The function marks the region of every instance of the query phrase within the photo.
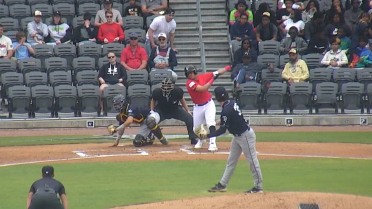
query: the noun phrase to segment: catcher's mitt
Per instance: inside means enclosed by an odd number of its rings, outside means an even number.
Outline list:
[[[205,124],[203,124],[199,125],[199,126],[195,128],[195,133],[200,139],[204,139],[208,138],[207,135],[209,132]]]
[[[110,135],[114,135],[112,134],[116,133],[117,130],[116,129],[117,127],[115,125],[111,124],[107,126],[107,129]]]

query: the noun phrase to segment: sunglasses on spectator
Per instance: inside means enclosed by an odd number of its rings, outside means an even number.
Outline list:
[[[106,16],[106,18],[112,18],[114,16]]]
[[[109,59],[115,58],[115,56],[108,56]]]
[[[137,40],[139,38],[135,37],[130,37],[130,40]]]
[[[161,41],[165,41],[165,38],[160,38],[157,40]]]

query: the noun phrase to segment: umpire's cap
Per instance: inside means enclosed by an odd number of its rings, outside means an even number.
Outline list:
[[[222,102],[228,100],[229,98],[229,97],[228,93],[224,87],[216,87],[214,90],[215,97],[218,102]]]
[[[42,176],[47,177],[53,177],[54,175],[54,168],[51,166],[44,166],[42,169]]]
[[[197,74],[197,70],[195,66],[191,65],[189,65],[185,67],[184,70],[185,75],[187,78],[189,74],[193,72],[195,74]]]

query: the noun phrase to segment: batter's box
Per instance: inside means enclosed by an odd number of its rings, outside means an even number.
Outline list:
[[[319,208],[318,204],[313,203],[309,204],[301,203],[300,202],[299,209],[320,209],[320,206]]]

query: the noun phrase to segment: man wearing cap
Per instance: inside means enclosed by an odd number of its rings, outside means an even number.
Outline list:
[[[144,17],[155,15],[159,15],[161,11],[163,11],[167,9],[168,5],[167,0],[141,0],[141,7],[142,13]]]
[[[120,62],[124,67],[127,71],[140,70],[145,70],[147,65],[148,60],[148,56],[146,50],[142,46],[138,44],[138,38],[136,34],[134,33],[130,33],[129,36],[129,44],[122,50],[120,58]]]
[[[54,45],[58,45],[64,43],[70,43],[72,38],[72,27],[62,21],[61,13],[58,11],[54,11],[52,17],[52,19],[50,25],[48,25],[49,36],[49,40],[48,44]]]
[[[97,27],[91,24],[91,14],[88,12],[86,12],[83,17],[84,22],[76,28],[74,30],[73,34],[74,38],[74,42],[79,45],[86,43],[96,42],[96,39],[98,31]]]
[[[164,16],[159,16],[155,18],[154,19],[150,25],[146,35],[146,43],[145,43],[148,54],[150,54],[152,49],[155,48],[158,43],[157,38],[158,37],[160,33],[165,33],[168,38],[168,42],[167,42],[172,49],[176,51],[174,47],[174,40],[175,36],[176,24],[175,19],[174,21],[175,10],[168,8],[166,11]]]
[[[251,60],[251,55],[247,52],[245,52],[242,58],[243,63],[240,63],[235,66],[231,74],[231,77],[234,82],[235,86],[235,87],[239,88],[239,85],[243,83],[252,81],[255,82],[257,81],[257,74],[262,71],[265,67],[264,65],[258,63]]]
[[[307,65],[303,60],[298,58],[298,54],[296,49],[292,48],[289,52],[289,61],[285,66],[283,71],[282,72],[282,78],[288,82],[289,84],[293,83],[302,82],[309,78],[309,71]]]
[[[257,157],[256,146],[256,135],[252,128],[247,124],[239,107],[235,100],[229,100],[229,95],[225,88],[221,87],[216,87],[214,91],[215,97],[222,107],[220,119],[220,128],[213,133],[205,135],[200,135],[201,138],[216,137],[224,134],[227,130],[234,136],[231,142],[230,152],[223,175],[219,182],[213,187],[208,190],[210,192],[227,192],[227,186],[232,176],[241,154],[243,153],[249,165],[251,173],[253,177],[254,187],[244,193],[263,193],[263,180],[259,162]]]
[[[113,8],[113,1],[111,0],[104,0],[103,3],[103,9],[99,10],[96,14],[94,25],[98,27],[107,22],[107,18],[106,17],[105,12],[108,11],[112,12],[112,19],[111,17],[112,22],[116,23],[122,26],[123,24],[122,17],[121,13],[117,10]]]
[[[48,28],[46,24],[42,23],[42,14],[40,11],[36,10],[34,13],[34,19],[33,21],[28,23],[27,26],[27,32],[28,36],[27,38],[27,42],[33,45],[38,44],[43,44],[45,43],[44,40],[49,34],[48,32]]]
[[[172,80],[174,83],[177,79],[177,75],[173,70],[176,65],[177,67],[177,58],[175,53],[172,48],[167,45],[167,38],[165,33],[160,33],[158,37],[159,46],[157,46],[153,49],[152,49],[149,60],[149,66],[151,70],[161,69],[171,71],[172,73]]]
[[[58,209],[68,209],[68,203],[64,185],[59,181],[54,178],[54,168],[51,166],[44,166],[42,169],[42,178],[34,182],[31,186],[28,194],[27,201],[27,209],[51,209],[49,208]]]
[[[277,39],[277,33],[278,29],[274,24],[270,22],[270,16],[271,16],[270,12],[264,12],[262,15],[261,23],[257,25],[256,30],[256,40],[259,42],[270,40],[276,41]]]
[[[106,11],[105,14],[106,19],[107,17],[107,22],[106,22],[99,26],[99,29],[97,37],[98,41],[99,41],[104,44],[117,42],[121,43],[125,38],[125,34],[123,29],[122,26],[114,22],[113,21],[113,12],[111,11]]]

